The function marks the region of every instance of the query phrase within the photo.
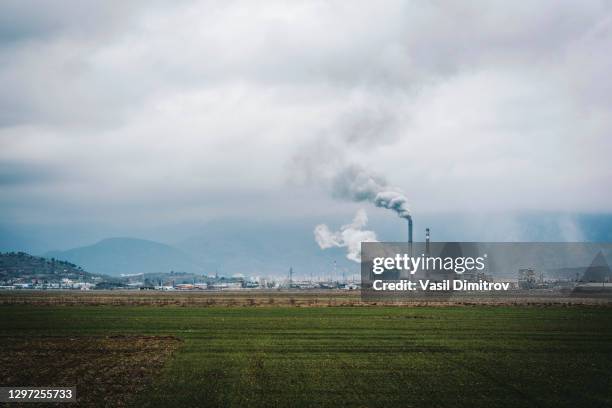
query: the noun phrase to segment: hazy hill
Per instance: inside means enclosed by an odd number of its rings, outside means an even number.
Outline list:
[[[45,254],[45,256],[68,261],[81,265],[87,270],[92,272],[113,275],[143,273],[155,273],[175,271],[185,271],[195,273],[203,273],[206,268],[200,263],[194,260],[192,256],[178,249],[168,245],[153,241],[131,238],[109,238],[92,245],[72,249],[64,251],[52,251]]]
[[[293,267],[296,279],[302,277],[328,277],[333,269],[333,261],[337,261],[337,277],[341,276],[344,270],[349,275],[358,271],[358,264],[346,261],[344,249],[333,249],[322,251],[313,240],[311,230],[301,228],[276,226],[264,228],[257,225],[250,226],[212,223],[199,234],[184,240],[173,246],[153,241],[130,238],[115,238],[105,239],[95,244],[63,251],[49,251],[45,256],[77,263],[92,272],[117,276],[121,274],[184,272],[196,274],[231,276],[239,274],[246,276],[272,276],[283,277],[287,276],[289,268]]]
[[[23,252],[9,252],[5,253],[0,253],[0,279],[4,280],[8,279],[28,277],[34,277],[42,279],[47,278],[53,278],[53,280],[64,278],[78,278],[82,275],[88,277],[90,274],[84,271],[81,267],[69,262],[52,259],[48,259],[41,257],[33,256]]]
[[[200,233],[177,243],[176,246],[189,253],[195,258],[217,269],[220,275],[231,276],[237,274],[248,276],[267,276],[286,277],[291,266],[296,278],[328,277],[333,269],[333,262],[337,261],[337,277],[341,277],[343,270],[349,275],[359,272],[359,264],[346,260],[345,248],[332,248],[324,251],[319,248],[314,239],[311,225],[287,225],[258,223],[254,221],[248,223],[225,221],[208,223]]]

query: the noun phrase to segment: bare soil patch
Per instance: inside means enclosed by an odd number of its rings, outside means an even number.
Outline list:
[[[77,386],[78,406],[126,406],[135,395],[145,389],[151,382],[181,342],[178,338],[169,336],[131,336],[75,337],[0,337],[0,383],[4,386],[61,387]]]

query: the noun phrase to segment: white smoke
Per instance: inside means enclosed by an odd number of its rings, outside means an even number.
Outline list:
[[[333,247],[347,247],[347,258],[352,261],[361,262],[361,242],[377,242],[375,231],[361,229],[367,225],[368,220],[366,210],[360,209],[356,214],[352,222],[341,227],[339,231],[332,232],[327,225],[323,224],[317,225],[314,230],[315,239],[321,249],[325,249]]]
[[[332,183],[333,193],[336,197],[347,199],[354,201],[367,201],[372,203],[378,207],[393,210],[402,218],[410,218],[410,213],[407,203],[407,199],[403,192],[398,188],[389,186],[382,177],[373,175],[360,167],[354,165],[348,167],[337,173]]]

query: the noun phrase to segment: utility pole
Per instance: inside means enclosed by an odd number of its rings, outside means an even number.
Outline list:
[[[330,283],[333,282],[336,277],[337,263],[335,259],[334,262],[334,263],[332,275],[330,278]]]

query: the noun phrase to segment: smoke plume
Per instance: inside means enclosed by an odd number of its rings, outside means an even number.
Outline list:
[[[370,202],[378,207],[393,210],[399,217],[406,218],[410,218],[410,212],[407,205],[407,198],[400,189],[388,185],[386,181],[381,177],[370,174],[364,169],[356,165],[352,165],[344,169],[337,174],[333,180],[332,185],[332,192],[335,197],[357,201],[365,201]]]
[[[363,229],[367,224],[368,219],[365,210],[360,209],[356,214],[352,222],[341,227],[339,231],[332,232],[327,225],[323,224],[317,225],[314,230],[315,239],[321,249],[325,249],[333,247],[347,247],[347,258],[352,261],[361,262],[361,242],[376,242],[377,238],[375,232]]]

